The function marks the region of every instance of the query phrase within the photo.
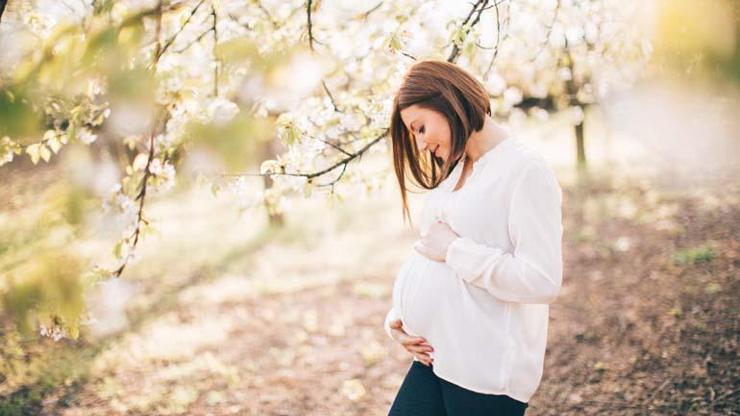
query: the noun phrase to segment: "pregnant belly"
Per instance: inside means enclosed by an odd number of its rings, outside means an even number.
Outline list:
[[[449,309],[451,300],[461,298],[456,292],[460,290],[454,271],[443,263],[432,260],[422,255],[414,250],[398,272],[394,285],[393,296],[394,307],[400,312],[406,333],[416,336],[429,337],[435,327],[441,325],[440,314]]]

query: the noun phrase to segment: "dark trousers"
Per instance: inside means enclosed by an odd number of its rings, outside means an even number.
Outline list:
[[[484,394],[468,390],[440,378],[433,373],[432,368],[414,360],[411,365],[405,378],[390,409],[388,416],[514,416],[523,415],[529,404],[517,400],[505,395]]]

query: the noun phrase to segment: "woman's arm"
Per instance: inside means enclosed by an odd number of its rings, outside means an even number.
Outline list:
[[[514,249],[512,254],[501,249],[478,243],[467,237],[458,237],[448,246],[445,261],[463,280],[486,290],[494,296],[504,301],[524,303],[551,303],[556,298],[562,284],[562,191],[553,173],[541,159],[528,166],[514,187],[509,212],[508,226]]]

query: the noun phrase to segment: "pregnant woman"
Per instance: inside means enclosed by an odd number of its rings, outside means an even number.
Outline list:
[[[394,100],[391,124],[394,166],[401,192],[404,216],[410,219],[406,196],[406,178],[409,173],[415,184],[428,190],[419,223],[420,237],[398,272],[393,289],[393,305],[385,320],[385,331],[414,356],[411,365],[391,407],[389,416],[416,415],[430,416],[523,415],[541,379],[547,338],[549,304],[557,297],[562,281],[562,191],[553,173],[539,153],[492,121],[488,93],[475,78],[455,64],[427,59],[411,66]]]

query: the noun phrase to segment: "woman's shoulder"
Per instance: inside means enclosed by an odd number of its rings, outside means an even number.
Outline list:
[[[508,156],[521,163],[530,163],[539,161],[540,162],[544,161],[543,155],[532,145],[526,140],[518,136],[511,137],[512,142],[509,147],[510,151]]]
[[[521,185],[536,191],[539,197],[547,197],[550,195],[556,195],[559,200],[562,201],[562,189],[554,171],[544,156],[537,150],[533,147],[527,144],[523,144],[521,151],[514,170],[512,183],[516,186]]]
[[[514,181],[530,169],[537,167],[547,168],[548,164],[543,156],[540,152],[518,136],[511,136],[507,141],[506,146],[496,159],[486,165],[485,177],[498,178],[505,177]]]

